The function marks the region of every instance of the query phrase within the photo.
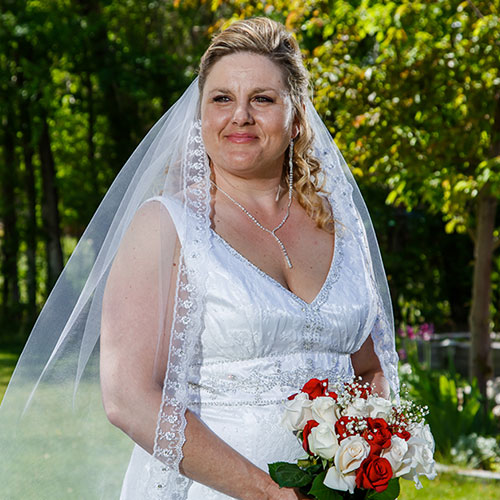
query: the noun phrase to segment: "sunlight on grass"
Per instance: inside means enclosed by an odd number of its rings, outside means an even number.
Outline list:
[[[489,500],[498,500],[500,497],[500,482],[492,480],[483,480],[468,478],[462,476],[444,473],[446,474],[440,474],[432,481],[422,478],[423,489],[417,490],[412,481],[400,480],[401,489],[400,500],[470,500],[474,499]]]
[[[0,447],[3,456],[8,456],[9,460],[0,467],[1,500],[37,500],[41,499],[62,500],[93,500],[97,498],[113,499],[118,497],[125,471],[132,451],[133,443],[125,434],[108,422],[102,404],[99,385],[94,366],[90,365],[89,378],[83,378],[78,386],[77,397],[73,398],[74,379],[65,380],[49,379],[36,391],[29,407],[23,412],[24,405],[32,389],[32,382],[28,375],[26,384],[18,376],[13,393],[15,397],[6,398],[1,409],[2,422],[8,422],[9,432],[0,432]],[[6,389],[3,382],[2,392]]]
[[[0,402],[1,402],[7,386],[13,371],[19,355],[8,352],[4,352],[0,351]]]

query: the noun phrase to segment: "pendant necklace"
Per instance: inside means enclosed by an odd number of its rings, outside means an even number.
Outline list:
[[[242,210],[244,214],[248,216],[260,229],[272,235],[280,247],[288,267],[291,269],[293,267],[284,244],[276,234],[276,233],[286,222],[289,216],[292,199],[293,185],[293,139],[290,145],[289,158],[289,184],[288,203],[286,213],[281,222],[272,230],[265,227],[243,206],[233,198],[212,180],[209,181],[214,185],[214,187],[226,196],[231,202]]]

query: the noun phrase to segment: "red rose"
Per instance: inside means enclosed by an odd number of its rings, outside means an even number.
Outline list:
[[[372,386],[366,386],[356,382],[351,383],[346,383],[345,386],[346,392],[351,395],[363,399],[367,399],[368,395],[372,395]]]
[[[356,484],[358,488],[373,489],[377,492],[382,492],[387,488],[389,480],[392,478],[393,474],[392,468],[389,461],[385,458],[374,455],[369,455],[361,464],[356,474]]]
[[[321,396],[325,396],[328,391],[328,379],[321,380],[314,378],[306,383],[301,390],[303,392],[308,394],[311,400]]]
[[[396,431],[394,434],[395,435],[407,441],[410,439],[411,435],[408,431],[399,429],[401,430]]]
[[[386,421],[382,418],[366,418],[367,428],[362,435],[369,444],[371,449],[371,453],[379,453],[382,449],[390,447],[391,443],[392,434]]]
[[[332,391],[327,391],[326,393],[325,391],[325,396],[330,397],[336,401],[337,401],[338,397],[337,393],[336,393]]]
[[[309,420],[305,425],[303,431],[302,437],[303,441],[302,445],[304,449],[307,453],[312,455],[309,448],[308,438],[313,428],[319,425],[319,423],[314,420]]]
[[[356,435],[356,431],[352,429],[352,425],[359,421],[358,418],[349,416],[342,416],[335,424],[335,431],[337,435],[340,442],[347,437],[354,435]],[[348,430],[350,426],[352,430]]]
[[[298,394],[299,393],[295,393],[291,395],[286,399],[290,400],[294,400],[295,398]]]

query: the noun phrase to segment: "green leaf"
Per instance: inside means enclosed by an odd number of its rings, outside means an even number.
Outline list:
[[[343,500],[344,498],[342,494],[337,491],[327,487],[323,482],[326,475],[327,471],[323,471],[323,472],[316,476],[314,479],[311,489],[309,490],[309,494],[314,496],[318,500]]]
[[[313,479],[310,474],[299,467],[295,464],[284,462],[277,462],[268,465],[270,477],[281,487],[301,487],[306,486],[311,483]]]
[[[374,492],[376,491],[371,492],[367,495],[367,499],[372,500],[395,500],[399,496],[400,492],[399,478],[392,478],[389,482],[387,487],[384,491],[380,492]]]
[[[385,202],[389,205],[393,204],[398,194],[397,190],[392,190],[387,197]]]

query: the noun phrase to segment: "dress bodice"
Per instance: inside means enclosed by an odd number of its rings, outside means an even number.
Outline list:
[[[254,265],[234,249],[215,232],[211,233],[212,244],[208,262],[209,268],[203,332],[201,336],[201,352],[198,370],[192,370],[191,388],[192,402],[208,405],[225,405],[278,403],[313,377],[327,377],[331,379],[344,379],[353,375],[349,355],[358,350],[372,329],[376,316],[376,305],[370,292],[371,285],[363,268],[363,260],[356,241],[345,226],[337,225],[336,246],[328,274],[318,294],[311,303],[307,303]]]

